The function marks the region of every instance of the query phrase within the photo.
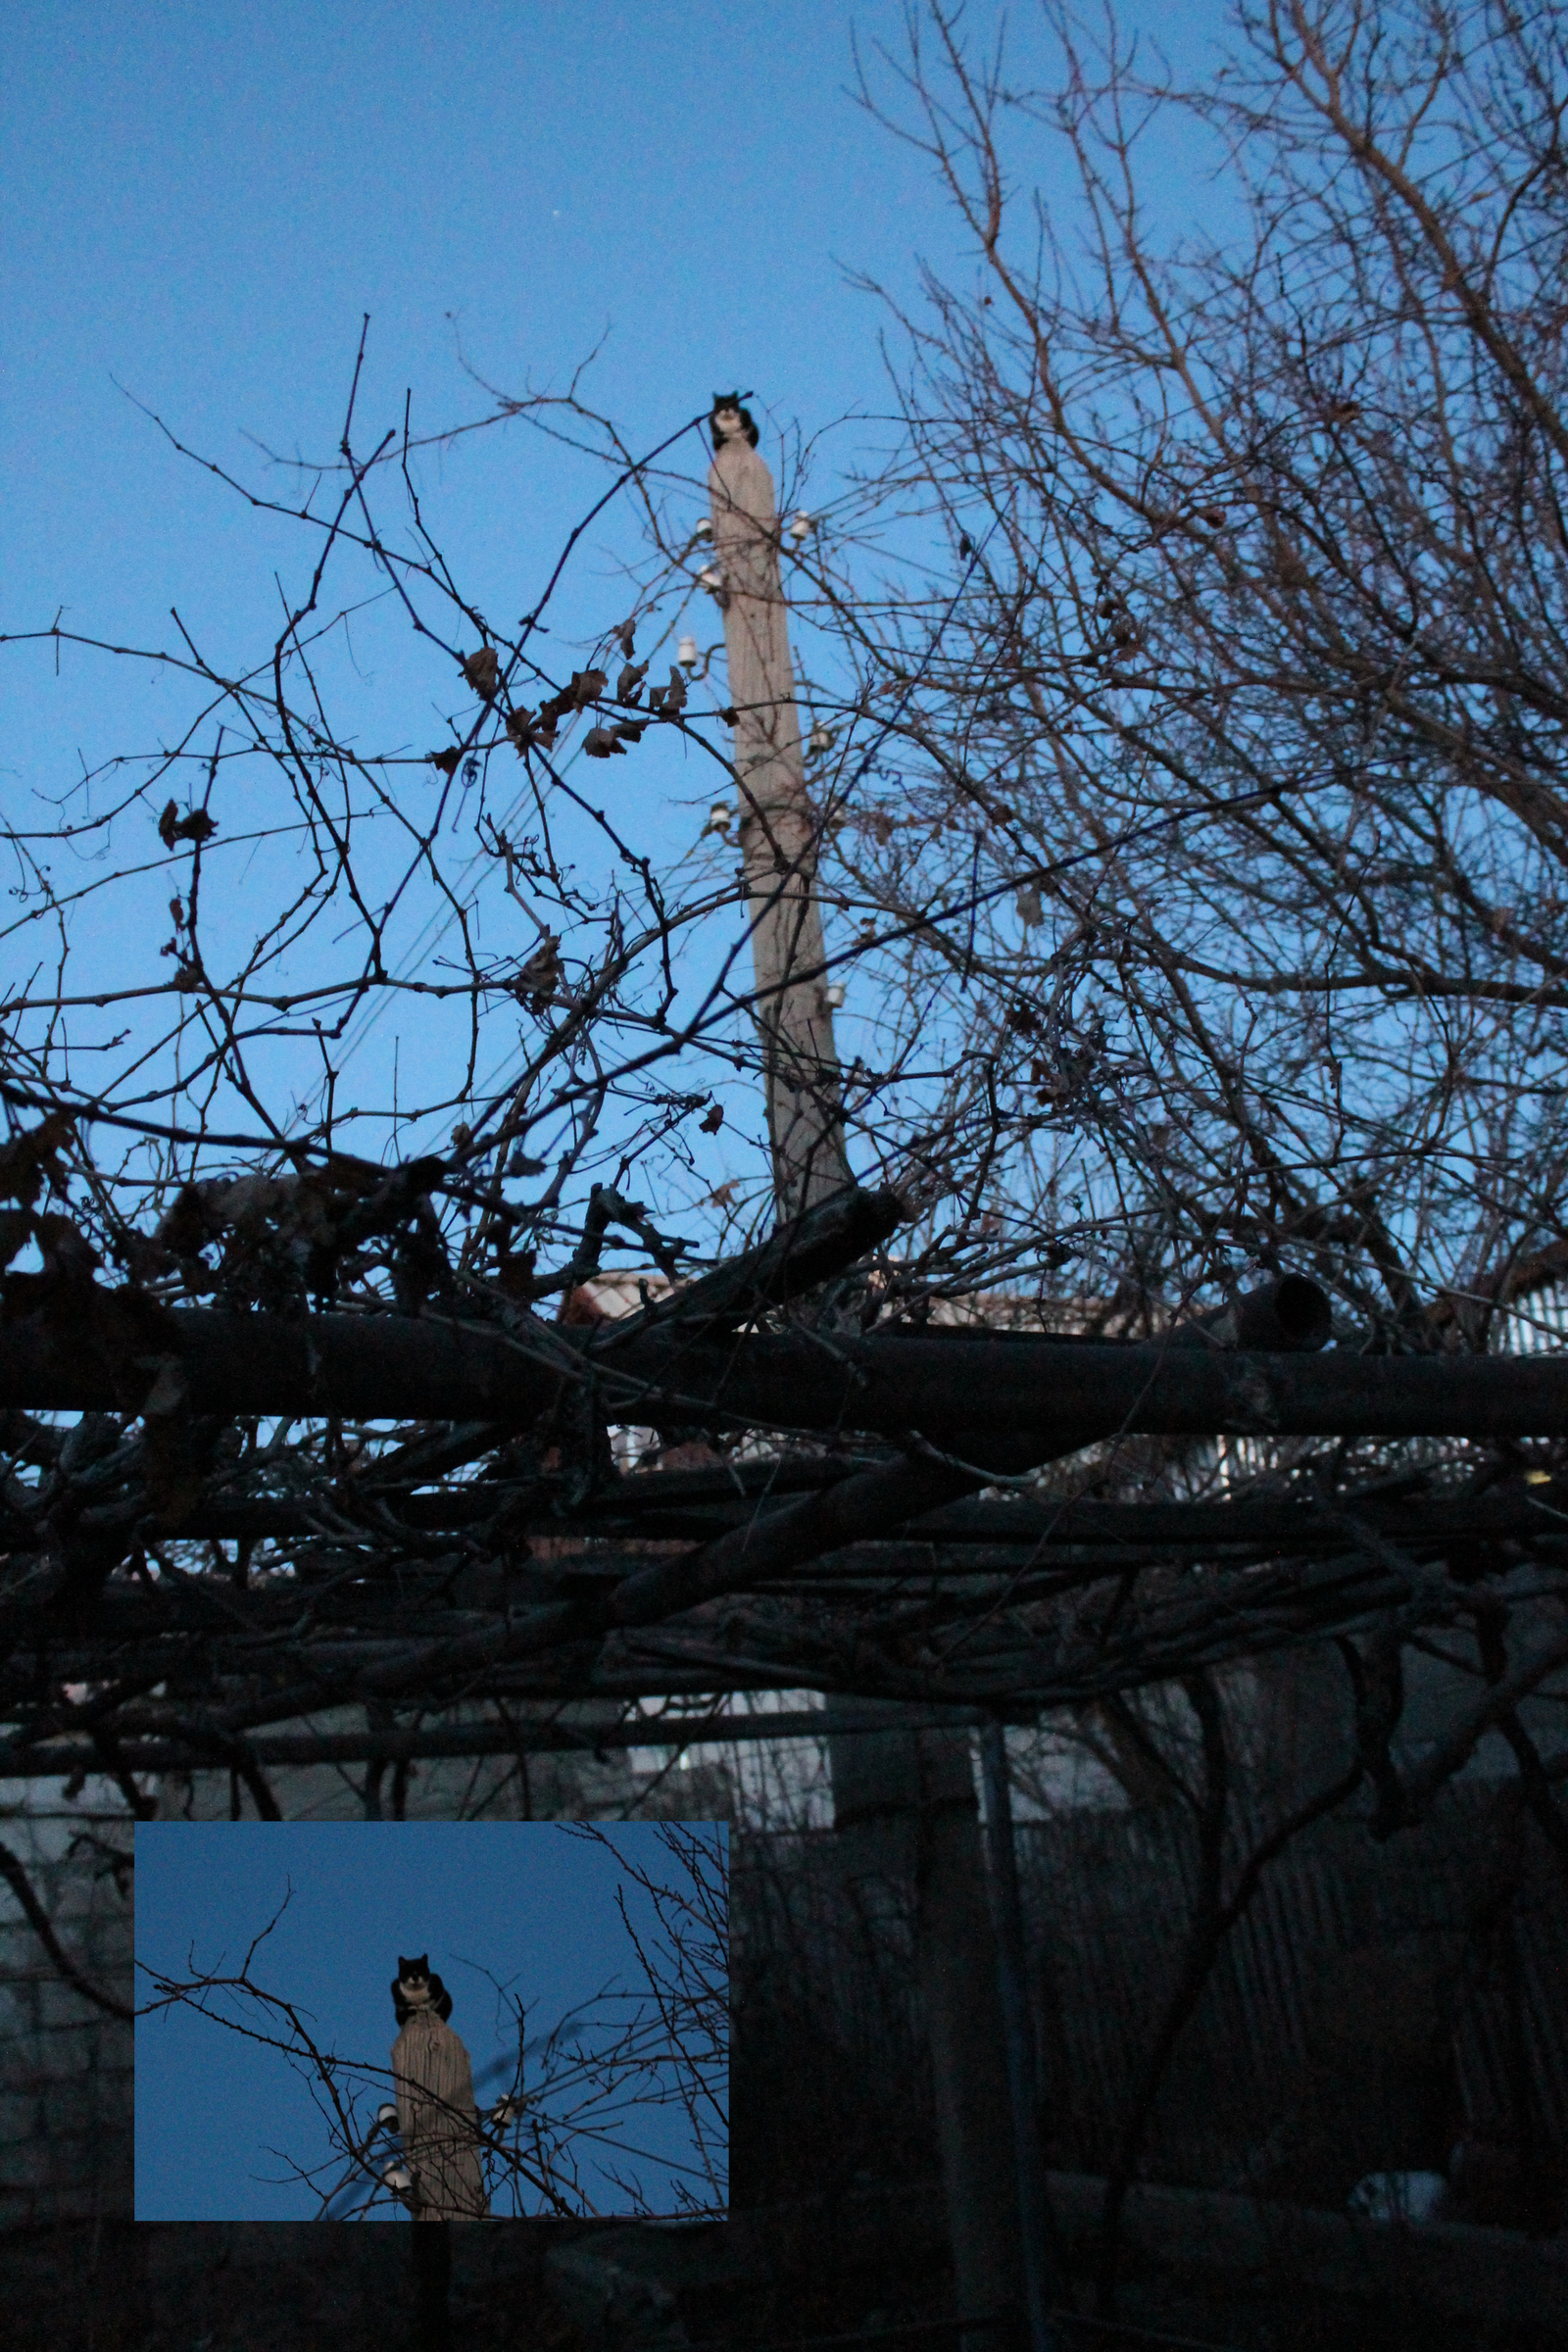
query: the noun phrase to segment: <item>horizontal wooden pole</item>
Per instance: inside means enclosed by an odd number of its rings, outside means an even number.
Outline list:
[[[681,1750],[698,1745],[828,1737],[829,1715],[825,1708],[690,1719],[629,1718],[602,1726],[540,1722],[484,1722],[415,1731],[260,1734],[242,1738],[246,1758],[266,1769],[527,1754],[597,1754],[642,1747]],[[104,1772],[104,1760],[88,1741],[67,1737],[28,1747],[0,1745],[0,1780]],[[223,1760],[173,1738],[128,1738],[117,1743],[117,1761],[131,1772],[228,1769]],[[960,1707],[913,1708],[900,1714],[913,1728],[962,1728],[979,1725],[985,1710]],[[887,1715],[841,1702],[832,1711],[834,1737],[886,1731]]]
[[[1436,1547],[1511,1540],[1556,1554],[1568,1544],[1568,1489],[1560,1481],[1505,1488],[1470,1500],[1350,1493],[1323,1502],[1292,1494],[1219,1501],[1116,1503],[1032,1496],[962,1500],[907,1521],[893,1539],[888,1574],[904,1575],[916,1548],[943,1574],[968,1573],[967,1553],[1004,1549],[1021,1557],[1097,1548],[1217,1553],[1234,1546],[1298,1555],[1353,1547],[1356,1538],[1345,1515],[1399,1546]],[[655,1541],[698,1542],[773,1516],[800,1492],[823,1493],[844,1482],[837,1476],[779,1480],[775,1491],[665,1507],[660,1487],[680,1488],[683,1474],[649,1472],[594,1494],[566,1518],[522,1483],[475,1480],[425,1493],[390,1491],[351,1480],[330,1489],[335,1527],[324,1535],[318,1507],[267,1495],[248,1500],[201,1497],[178,1522],[181,1538],[341,1547],[361,1538],[368,1551],[396,1542],[399,1527],[427,1544],[431,1579],[452,1575],[452,1556],[435,1554],[437,1541],[505,1518],[508,1539],[539,1534],[557,1542],[566,1533],[622,1548],[552,1557],[528,1574],[536,1585],[582,1573],[610,1582],[642,1564],[629,1547]],[[79,1538],[129,1541],[148,1513],[140,1488],[106,1505],[88,1505],[73,1523]],[[0,1506],[0,1550],[20,1555],[48,1545],[50,1527],[21,1511]],[[832,1459],[800,1468],[839,1469]]]
[[[224,1416],[284,1414],[356,1420],[475,1420],[526,1427],[569,1391],[591,1383],[598,1411],[616,1422],[870,1432],[897,1438],[914,1430],[991,1468],[1027,1457],[1030,1446],[1115,1434],[1517,1437],[1555,1434],[1568,1427],[1568,1353],[1498,1357],[1264,1353],[1178,1345],[1116,1345],[1003,1335],[975,1339],[761,1333],[715,1342],[655,1327],[623,1338],[524,1321],[517,1330],[392,1316],[230,1314],[209,1309],[137,1307],[134,1317],[89,1309],[15,1320],[0,1331],[0,1406],[38,1410],[138,1409],[152,1392],[168,1400],[173,1368],[189,1410]],[[126,1295],[93,1294],[111,1308]]]
[[[738,1424],[896,1433],[914,1429],[987,1464],[1005,1438],[1058,1440],[1065,1433],[1193,1435],[1530,1436],[1554,1434],[1568,1426],[1568,1353],[1522,1357],[1367,1357],[1343,1348],[1316,1355],[1014,1339],[811,1338],[782,1333],[735,1342],[721,1365],[698,1355],[657,1367],[664,1388],[710,1398]]]

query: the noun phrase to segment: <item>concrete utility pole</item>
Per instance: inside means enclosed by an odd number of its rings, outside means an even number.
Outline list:
[[[413,2177],[413,2213],[416,2223],[485,2218],[487,2205],[479,2155],[477,2117],[468,2053],[461,2038],[430,2008],[420,2008],[409,2017],[391,2049],[391,2063],[404,2155]]]
[[[888,1704],[886,1732],[834,1735],[831,1706],[827,1722],[840,1863],[847,1878],[896,1901],[914,1892],[917,1975],[932,2063],[945,2195],[958,2305],[965,2317],[1024,2307],[1024,2280],[1004,2034],[968,1734],[911,1729],[906,1708]],[[833,1019],[819,977],[824,949],[814,890],[818,837],[806,787],[779,561],[778,521],[772,479],[756,447],[757,429],[736,395],[716,396],[711,416],[715,453],[710,475],[715,552],[722,575],[729,698],[736,711],[734,745],[777,1199],[784,1219],[851,1181],[843,1141]],[[974,2332],[964,2352],[992,2352],[992,2336]]]
[[[817,863],[817,824],[808,797],[781,580],[778,520],[771,474],[756,450],[757,429],[736,396],[717,396],[711,416],[715,454],[709,477],[715,557],[720,570],[729,698],[735,711],[733,757],[740,796],[740,838],[753,925],[754,967],[763,1047],[766,1109],[781,1216],[792,1216],[851,1181],[843,1141],[839,1071],[832,1017],[822,979],[823,934],[813,888]]]

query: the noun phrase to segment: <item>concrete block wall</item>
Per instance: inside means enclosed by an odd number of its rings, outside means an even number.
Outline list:
[[[581,1719],[585,1745],[581,1751],[414,1760],[408,1770],[402,1817],[411,1820],[539,1820],[647,1818],[732,1818],[733,1790],[723,1766],[695,1760],[669,1772],[638,1766],[627,1749],[592,1750],[592,1728],[606,1719],[603,1707],[591,1701],[582,1708],[562,1710],[566,1721]],[[345,1821],[366,1819],[367,1766],[356,1764],[267,1767],[266,1778],[285,1821]],[[163,1774],[158,1784],[160,1817],[203,1821],[229,1819],[236,1800],[241,1818],[256,1818],[254,1797],[225,1768]],[[346,1706],[280,1730],[364,1734],[364,1711]],[[388,1764],[378,1784],[381,1818],[394,1817],[394,1768]],[[470,1710],[475,1720],[493,1723],[494,1711],[482,1706]],[[461,1709],[442,1719],[455,1725],[465,1720]]]
[[[129,2218],[133,2210],[133,2029],[62,1981],[12,1888],[0,1880],[0,2228]],[[117,1882],[112,1859],[131,1854],[132,1825],[116,1788],[89,1781],[74,1799],[52,1782],[8,1785],[0,1815],[0,1838],[25,1870],[62,1946],[90,1982],[128,2006],[133,1998],[133,1893],[128,1871]]]

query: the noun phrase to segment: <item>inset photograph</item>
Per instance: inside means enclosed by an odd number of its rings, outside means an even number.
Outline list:
[[[720,1823],[152,1824],[136,1826],[135,2210],[140,2221],[468,2220],[524,2217],[722,2218],[728,2197],[729,1945],[727,1827]]]

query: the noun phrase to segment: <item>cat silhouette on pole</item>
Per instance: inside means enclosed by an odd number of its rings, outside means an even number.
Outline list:
[[[397,2025],[402,2028],[416,2010],[428,2007],[445,2023],[449,2021],[452,2013],[452,1999],[439,1975],[430,1975],[427,1954],[409,1959],[400,1955],[398,1973],[390,1986]]]
[[[399,1973],[390,1985],[400,2034],[390,2053],[399,2126],[410,2182],[404,2199],[416,2223],[485,2218],[488,2208],[480,2151],[480,2135],[468,2051],[447,2023],[453,2003],[439,1977],[430,1973],[427,1955],[399,1959]]]

